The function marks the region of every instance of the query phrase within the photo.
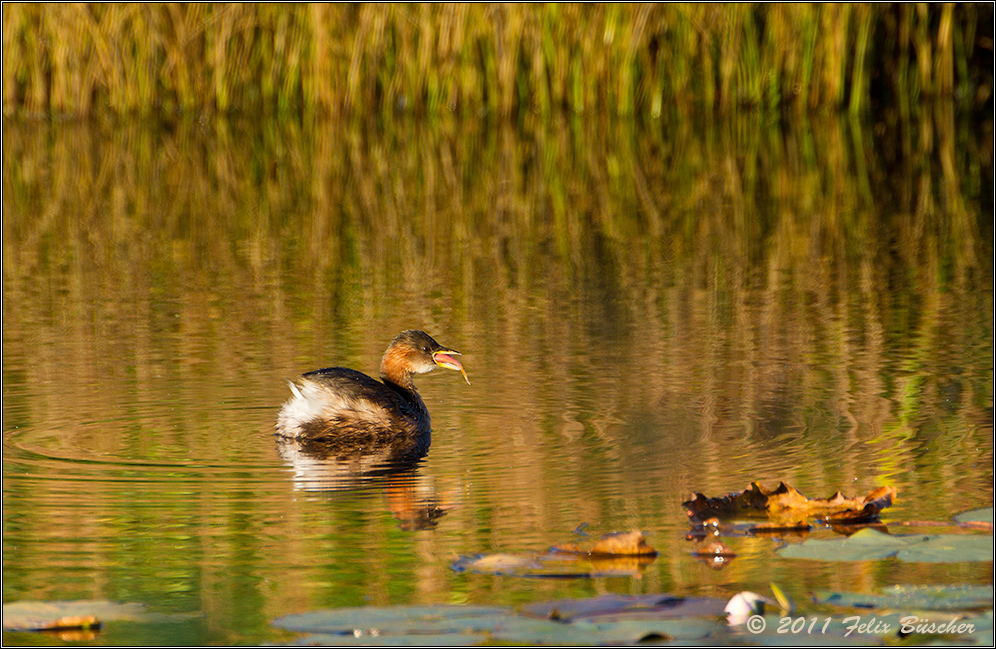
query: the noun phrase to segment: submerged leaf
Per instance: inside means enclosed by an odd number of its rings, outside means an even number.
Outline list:
[[[683,503],[687,515],[694,521],[702,521],[714,517],[725,519],[746,516],[766,516],[777,523],[777,527],[785,529],[808,528],[807,518],[815,518],[834,523],[852,523],[877,520],[879,512],[892,504],[897,491],[892,487],[880,487],[862,498],[846,498],[839,491],[827,499],[809,499],[792,487],[782,482],[774,489],[769,489],[754,481],[744,490],[711,499],[700,493],[693,494],[692,499]]]

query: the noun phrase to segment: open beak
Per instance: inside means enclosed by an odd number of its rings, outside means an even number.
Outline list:
[[[438,366],[449,369],[460,371],[463,375],[469,386],[471,384],[463,367],[453,356],[462,354],[453,350],[445,350],[436,351],[432,354],[433,360]]]

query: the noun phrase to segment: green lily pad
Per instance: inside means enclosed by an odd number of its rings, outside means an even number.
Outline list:
[[[727,626],[711,619],[689,618],[655,619],[622,619],[610,622],[598,621],[599,622],[581,621],[575,622],[570,625],[582,630],[591,629],[593,637],[600,638],[599,642],[605,644],[623,644],[644,643],[658,641],[685,641],[705,639],[725,632]]]
[[[438,647],[455,646],[472,646],[485,643],[488,639],[484,634],[418,634],[385,636],[359,635],[361,636],[345,635],[316,634],[302,636],[282,646],[398,646],[405,647],[434,646]]]
[[[630,608],[616,606],[611,616],[590,618],[569,622],[523,616],[505,608],[464,606],[402,606],[382,608],[370,607],[328,610],[285,616],[273,621],[273,625],[284,630],[311,634],[291,641],[296,645],[378,646],[463,646],[492,642],[500,642],[543,645],[578,645],[630,643],[672,640],[691,641],[724,632],[725,626],[714,619],[715,606],[707,610],[692,604],[685,613],[712,616],[708,619],[698,617],[649,619],[640,617],[654,612],[649,608],[639,608],[634,601],[648,598],[626,598]],[[607,609],[604,601],[598,605],[574,607],[587,612]],[[652,595],[654,601],[679,599]]]
[[[821,540],[809,540],[779,549],[779,554],[785,558],[805,559],[831,561],[856,561],[879,560],[894,557],[905,562],[972,562],[993,561],[993,536],[977,534],[951,535],[917,535],[899,536],[886,534],[870,528],[866,528],[845,539]]]
[[[833,561],[840,560],[859,561],[885,559],[896,555],[905,545],[918,541],[923,537],[895,537],[867,527],[848,538],[824,540],[807,540],[799,544],[792,544],[779,549],[778,553],[785,558],[797,558]]]
[[[504,619],[491,633],[492,639],[501,642],[531,645],[589,645],[600,644],[604,643],[598,630],[590,626],[584,626],[545,620],[541,620],[517,616]]]
[[[719,621],[711,599],[686,600],[665,595],[596,597],[589,600],[559,600],[531,606],[528,612],[545,616],[556,609],[557,619],[529,617],[501,607],[454,606],[408,606],[337,609],[281,617],[273,625],[286,630],[310,633],[289,643],[296,645],[371,646],[466,646],[479,644],[578,645],[658,644],[749,644],[769,646],[806,645],[856,645],[881,644],[897,638],[900,625],[911,616],[906,607],[923,600],[941,608],[957,604],[992,604],[992,588],[984,586],[892,587],[873,599],[857,594],[821,594],[823,602],[859,608],[884,604],[899,611],[881,613],[870,611],[824,616],[766,616],[764,629],[742,625],[731,627]],[[973,625],[971,632],[919,633],[916,637],[932,642],[985,643],[992,635],[992,609],[970,616],[939,608],[919,615],[935,625],[952,622]],[[929,602],[934,596],[943,602]]]
[[[953,611],[985,608],[993,606],[993,586],[958,585],[954,586],[914,586],[898,585],[883,589],[881,594],[844,593],[822,590],[813,592],[815,603],[857,608],[894,609],[903,611],[922,610]]]
[[[272,625],[292,632],[358,636],[393,636],[415,634],[455,634],[491,631],[502,617],[510,613],[509,609],[497,607],[439,605],[431,606],[361,607],[324,610],[300,614],[285,615],[272,621]]]
[[[725,626],[715,621],[695,618],[654,620],[622,620],[611,622],[578,621],[567,623],[521,617],[515,618],[510,617],[502,622],[491,634],[492,639],[497,641],[533,645],[578,645],[582,646],[597,645],[630,644],[648,642],[692,641],[707,638],[724,630]]]
[[[708,598],[684,598],[660,594],[632,596],[611,594],[587,599],[566,599],[528,604],[521,609],[523,614],[541,618],[568,621],[582,619],[592,622],[612,620],[622,617],[629,620],[650,616],[655,619],[700,616],[722,616],[725,603],[723,600]]]
[[[994,524],[994,509],[991,505],[991,507],[965,512],[954,517],[954,520],[961,523],[972,523],[976,522]]]
[[[922,543],[912,544],[904,548],[896,555],[900,561],[913,562],[947,563],[954,562],[978,562],[993,561],[994,545],[992,535],[966,534],[964,535],[939,535],[927,538]]]
[[[973,631],[967,636],[972,642],[982,646],[994,646],[994,611],[991,609],[980,614],[966,617],[961,621],[974,626]]]

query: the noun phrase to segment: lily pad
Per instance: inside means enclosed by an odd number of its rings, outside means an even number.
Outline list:
[[[577,631],[599,644],[611,645],[660,642],[685,642],[704,639],[723,633],[726,629],[725,625],[711,619],[689,618],[651,619],[620,619],[616,621],[577,621],[565,626],[573,627]]]
[[[452,606],[399,606],[384,608],[371,607],[331,610],[285,616],[273,621],[274,626],[285,630],[311,634],[291,641],[296,645],[379,646],[464,646],[484,643],[499,642],[541,645],[580,645],[634,643],[643,640],[695,640],[720,632],[726,627],[712,620],[691,617],[679,619],[614,619],[589,618],[572,622],[566,622],[522,616],[503,608]],[[583,607],[588,612],[595,607]],[[666,596],[656,596],[657,601]],[[685,612],[693,613],[693,607]]]
[[[904,618],[909,619],[909,613],[863,611],[857,614],[818,616],[768,615],[760,629],[752,617],[753,625],[729,626],[718,621],[722,600],[688,599],[660,594],[640,596],[604,596],[586,600],[556,600],[526,607],[523,615],[502,607],[452,606],[409,606],[338,609],[286,616],[274,621],[275,627],[313,634],[292,640],[291,645],[388,646],[465,646],[478,644],[577,645],[598,645],[672,643],[686,644],[835,645],[880,644],[896,637]],[[932,594],[965,604],[991,602],[991,588],[967,586],[885,589],[882,600],[900,609]],[[920,638],[984,644],[992,635],[992,609],[970,616],[944,609],[930,612],[930,622],[937,624],[956,622],[974,625],[970,633],[919,633]],[[826,604],[842,601],[859,608],[867,604],[864,596],[844,594],[831,603],[829,594]]]
[[[488,638],[483,634],[417,634],[388,636],[315,634],[303,636],[283,645],[287,646],[389,646],[412,647],[426,646],[431,647],[462,646],[472,646],[485,643]]]
[[[902,549],[897,555],[898,560],[909,562],[924,562],[937,563],[966,562],[970,561],[977,562],[993,561],[994,551],[993,535],[966,534],[964,535],[939,535],[927,538],[922,543],[912,544]]]
[[[993,537],[989,535],[974,534],[954,535],[916,535],[898,536],[886,534],[873,529],[864,529],[845,539],[819,540],[813,539],[779,549],[778,553],[785,558],[805,559],[831,561],[856,561],[879,560],[893,557],[905,562],[958,562],[993,561]]]
[[[590,625],[580,625],[521,617],[510,617],[503,620],[491,634],[492,639],[499,642],[532,645],[568,645],[581,646],[605,643],[598,629]]]
[[[991,505],[991,507],[965,512],[954,517],[954,520],[960,523],[987,523],[991,525],[994,523],[994,509]]]
[[[272,624],[278,628],[295,632],[360,637],[366,636],[379,637],[415,634],[452,634],[473,633],[493,630],[500,619],[510,613],[509,609],[497,607],[439,605],[433,606],[360,607],[322,610],[308,613],[286,615],[274,620]]]
[[[993,607],[993,586],[962,585],[942,586],[918,586],[896,585],[882,590],[880,594],[843,593],[823,590],[813,592],[815,603],[855,608],[893,609],[904,611],[917,610],[934,610],[941,611],[989,608]]]
[[[525,616],[502,607],[452,606],[407,606],[334,609],[284,616],[273,621],[275,627],[294,632],[311,634],[291,641],[296,645],[383,646],[464,646],[476,644],[507,643],[550,645],[630,644],[639,642],[672,641],[688,642],[724,633],[727,627],[716,619],[722,608],[722,601],[704,598],[686,599],[661,594],[642,596],[604,596],[588,600],[559,600],[527,607]],[[553,609],[564,611],[571,619],[550,616]]]
[[[522,608],[522,614],[542,618],[563,621],[585,620],[590,622],[605,621],[616,621],[622,617],[632,620],[651,615],[655,619],[718,616],[723,613],[724,600],[709,598],[686,598],[660,594],[631,596],[610,594],[588,599],[565,599],[529,604]]]
[[[968,635],[974,643],[984,646],[988,646],[992,647],[994,644],[994,611],[991,609],[978,615],[970,616],[963,618],[962,621],[973,626],[973,631]]]
[[[678,619],[623,619],[611,622],[577,621],[567,623],[521,617],[517,619],[510,618],[497,627],[491,635],[495,641],[536,645],[574,645],[578,646],[632,644],[643,642],[693,641],[724,632],[725,626],[712,620],[696,618]]]

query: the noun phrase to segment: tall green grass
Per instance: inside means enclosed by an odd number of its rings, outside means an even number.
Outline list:
[[[773,107],[846,107],[860,112],[873,98],[908,105],[930,95],[953,95],[974,105],[991,101],[993,5],[711,4],[565,5],[367,4],[355,5],[171,4],[16,4],[3,6],[3,109],[5,113],[82,115],[105,108],[115,112],[162,113],[193,110],[283,111],[307,109],[339,114],[384,110],[500,112],[534,111],[544,115],[560,109],[658,115],[668,104],[725,108],[743,105]]]

